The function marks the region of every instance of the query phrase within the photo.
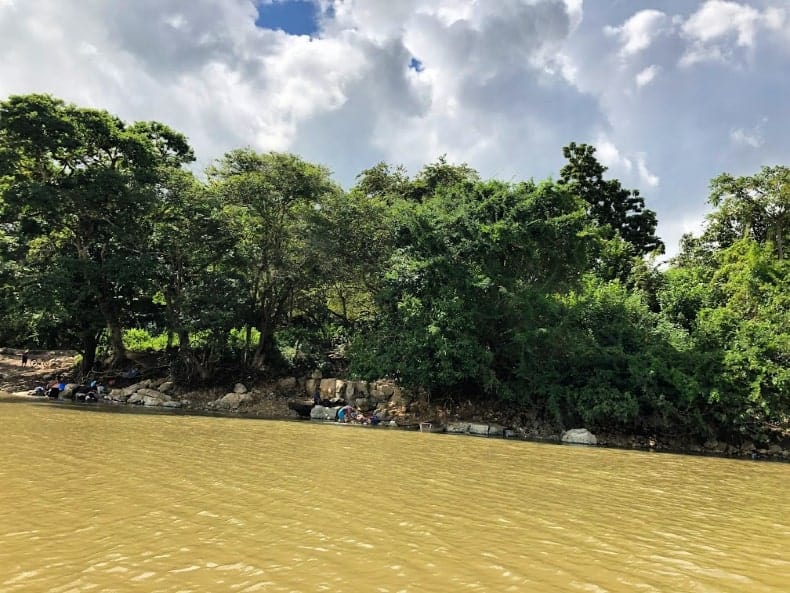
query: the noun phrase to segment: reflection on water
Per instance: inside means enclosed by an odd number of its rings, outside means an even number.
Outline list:
[[[95,413],[56,407],[0,403],[3,451],[0,461],[0,592],[254,592],[456,592],[460,591],[635,592],[787,592],[790,581],[790,465],[593,449],[340,426],[214,418]]]

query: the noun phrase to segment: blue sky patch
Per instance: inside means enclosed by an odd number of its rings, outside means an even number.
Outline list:
[[[258,17],[255,24],[259,27],[275,30],[281,30],[292,35],[314,35],[318,30],[317,14],[318,10],[317,4],[310,0],[275,0],[271,2],[258,2]]]

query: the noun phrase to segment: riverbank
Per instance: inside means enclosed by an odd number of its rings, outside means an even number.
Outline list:
[[[499,402],[445,401],[438,405],[402,389],[392,381],[384,380],[370,383],[322,376],[317,371],[306,377],[285,377],[275,381],[196,389],[173,384],[166,377],[122,378],[94,403],[78,405],[139,407],[146,410],[254,418],[293,420],[310,418],[334,422],[338,408],[351,404],[367,418],[375,414],[382,424],[393,428],[558,443],[563,441],[563,429],[537,418],[528,411],[504,406]],[[777,433],[774,442],[756,443],[746,438],[737,443],[712,440],[699,442],[689,439],[607,432],[595,432],[592,442],[595,446],[690,454],[790,461],[790,435]],[[31,362],[23,367],[16,353],[0,352],[0,399],[7,401],[47,401],[44,397],[32,395],[35,385],[69,373],[75,364],[74,353],[62,352],[34,353]],[[69,383],[60,395],[60,401],[79,402],[78,385]],[[313,410],[312,394],[320,392],[323,408]]]

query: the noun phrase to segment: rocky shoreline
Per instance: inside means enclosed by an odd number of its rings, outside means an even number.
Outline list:
[[[565,443],[616,448],[740,458],[790,461],[790,442],[759,444],[746,439],[737,444],[710,440],[702,444],[683,439],[663,439],[647,436],[607,433],[594,434],[582,428],[565,431],[523,414],[515,415],[513,411],[469,402],[453,407],[432,405],[424,398],[401,388],[393,381],[385,379],[373,382],[352,381],[331,377],[322,377],[318,370],[307,377],[285,377],[276,382],[248,387],[239,381],[229,389],[218,388],[193,390],[175,384],[165,377],[144,379],[121,386],[115,386],[98,395],[98,405],[138,406],[151,410],[179,410],[190,413],[204,413],[272,419],[308,419],[335,423],[338,409],[350,404],[366,418],[375,414],[381,426],[429,432],[556,443]],[[76,384],[67,384],[58,396],[61,401],[79,401],[84,398]],[[31,391],[17,391],[8,394],[16,396],[33,396]],[[317,391],[321,404],[316,406],[313,401]]]

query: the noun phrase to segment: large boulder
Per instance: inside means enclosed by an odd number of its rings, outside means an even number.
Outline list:
[[[330,378],[325,379],[320,379],[320,391],[323,398],[330,399],[334,397],[336,393],[335,391],[336,385],[336,379]]]
[[[313,420],[334,420],[337,418],[337,414],[341,406],[329,407],[319,405],[315,405],[312,409],[310,413],[310,418]]]
[[[580,428],[578,429],[573,429],[563,432],[561,439],[563,443],[589,445],[597,445],[597,437],[585,428]]]
[[[468,426],[468,433],[474,435],[484,436],[488,436],[489,432],[489,425],[484,423],[470,423]]]
[[[470,424],[467,422],[449,422],[446,427],[446,432],[454,434],[464,434],[468,432]]]
[[[247,393],[248,390],[246,386],[241,383],[236,383],[233,388],[233,393],[238,394],[242,394]]]
[[[146,406],[153,407],[162,406],[164,403],[172,401],[172,397],[155,389],[145,388],[141,388],[132,396],[136,398],[141,398],[140,402]]]
[[[214,402],[214,407],[218,409],[225,409],[234,410],[240,408],[241,406],[249,404],[253,402],[252,396],[248,393],[229,393]]]
[[[174,383],[171,381],[166,381],[162,383],[158,386],[158,391],[163,392],[161,393],[171,394],[174,388]]]

